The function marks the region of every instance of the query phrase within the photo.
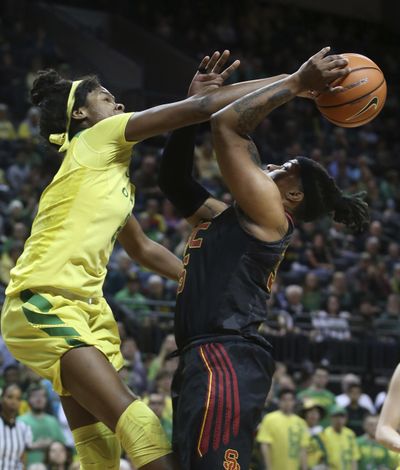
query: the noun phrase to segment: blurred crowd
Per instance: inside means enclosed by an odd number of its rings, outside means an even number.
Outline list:
[[[278,163],[298,155],[306,155],[323,164],[342,188],[350,192],[366,191],[371,210],[371,223],[367,232],[356,238],[328,220],[298,225],[274,286],[269,305],[269,321],[261,327],[271,342],[296,340],[297,367],[315,348],[314,363],[302,368],[279,364],[258,436],[252,469],[295,469],[302,458],[309,459],[306,468],[367,469],[395,468],[394,457],[373,440],[373,431],[385,394],[385,384],[364,390],[359,376],[343,375],[341,394],[336,368],[338,345],[360,349],[360,344],[368,344],[368,349],[388,347],[392,358],[399,359],[400,311],[400,247],[397,235],[400,228],[400,167],[397,158],[400,148],[400,136],[397,131],[399,70],[396,62],[398,42],[377,26],[365,28],[364,24],[258,2],[244,11],[218,6],[220,14],[202,9],[195,16],[190,8],[178,9],[172,16],[162,5],[154,10],[148,2],[136,2],[135,19],[165,39],[199,57],[218,47],[229,47],[243,63],[234,80],[246,80],[294,70],[302,60],[326,44],[330,44],[338,51],[349,50],[367,54],[379,63],[388,81],[388,99],[382,114],[373,122],[358,129],[348,130],[332,126],[319,115],[311,101],[298,99],[273,112],[259,127],[254,136],[264,163]],[[21,253],[35,215],[40,194],[50,181],[60,162],[60,156],[41,142],[39,135],[40,110],[29,105],[29,90],[38,69],[51,66],[67,77],[72,73],[57,47],[42,29],[31,30],[21,20],[11,23],[0,23],[0,307],[11,269]],[[125,362],[122,373],[127,384],[146,400],[159,417],[168,435],[172,432],[170,386],[178,361],[167,357],[176,347],[172,334],[175,284],[141,268],[117,245],[110,261],[104,292],[118,320]],[[31,430],[28,458],[30,470],[75,468],[72,438],[58,399],[48,383],[14,361],[0,338],[0,385],[3,389],[2,410],[11,393],[17,405],[14,411]],[[130,175],[136,186],[135,214],[146,234],[181,256],[191,229],[163,196],[157,184],[157,173],[164,141],[165,136],[135,146]],[[221,178],[213,149],[209,127],[199,126],[195,154],[195,173],[202,184],[215,196],[229,203],[232,199]],[[342,371],[353,370],[350,356],[345,356]],[[290,441],[287,453],[274,450],[283,448]],[[126,460],[120,468],[133,468]]]

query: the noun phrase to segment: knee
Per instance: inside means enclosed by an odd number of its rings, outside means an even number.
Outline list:
[[[99,422],[94,424],[75,429],[73,435],[81,466],[81,470],[119,470],[120,466],[121,447],[118,439],[114,433],[102,423]]]

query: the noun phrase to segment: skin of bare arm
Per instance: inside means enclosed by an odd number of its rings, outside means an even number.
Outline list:
[[[270,457],[270,444],[266,443],[261,443],[261,451],[263,456],[264,462],[267,468],[273,470],[273,469]]]
[[[187,218],[187,221],[193,226],[197,226],[201,221],[205,220],[209,220],[215,217],[222,212],[227,208],[226,204],[221,201],[214,198],[208,198],[205,202],[194,214]],[[271,77],[261,80],[257,80],[253,82],[263,83],[265,87],[266,86],[274,83],[282,79],[287,77],[289,75],[284,74],[276,76]]]
[[[148,269],[168,278],[177,281],[182,269],[182,262],[176,256],[163,246],[149,239],[144,233],[135,217],[131,216],[119,235],[118,240],[130,257]]]
[[[258,151],[252,140],[248,136],[271,111],[289,101],[298,95],[310,89],[323,90],[335,79],[346,75],[350,72],[346,67],[347,61],[339,56],[325,56],[330,48],[324,48],[312,57],[295,73],[249,94],[214,114],[211,121],[214,143],[218,161],[223,177],[234,197],[243,211],[254,223],[259,229],[255,235],[267,241],[277,240],[287,231],[287,220],[285,216],[281,192],[273,179],[260,169]],[[293,204],[301,202],[302,194],[298,191],[290,195],[293,200]]]
[[[379,419],[376,432],[376,438],[378,442],[393,451],[400,452],[400,435],[398,431],[400,424],[400,408],[399,404],[400,390],[400,365],[398,365],[392,377],[389,388]]]

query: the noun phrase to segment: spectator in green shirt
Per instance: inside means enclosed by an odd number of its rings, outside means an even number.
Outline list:
[[[139,321],[143,319],[150,310],[147,304],[147,300],[145,296],[140,292],[141,286],[140,282],[136,273],[131,271],[128,275],[128,280],[126,286],[115,295],[115,300],[135,311],[135,316]]]
[[[385,470],[391,470],[396,468],[396,464],[391,457],[389,450],[387,449],[376,441],[375,436],[378,420],[378,416],[368,415],[364,418],[363,426],[366,433],[356,439],[360,451],[361,457],[358,463],[358,470],[370,470],[374,469]]]
[[[44,462],[45,452],[52,441],[56,441],[65,442],[64,436],[60,425],[55,417],[45,412],[47,405],[47,397],[46,390],[39,385],[35,385],[28,390],[28,401],[31,411],[21,415],[18,419],[26,424],[31,428],[33,437],[33,443],[30,450],[27,453],[27,464]]]
[[[314,371],[310,387],[304,390],[298,394],[297,398],[302,402],[308,399],[310,399],[317,405],[322,407],[328,416],[330,409],[335,403],[335,395],[326,389],[329,379],[329,369],[323,365],[318,365]],[[321,420],[321,425],[326,428],[329,424],[329,419],[326,417]]]

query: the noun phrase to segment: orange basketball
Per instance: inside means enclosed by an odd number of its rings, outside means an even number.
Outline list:
[[[351,72],[346,77],[335,82],[334,86],[343,86],[345,90],[336,94],[325,93],[320,95],[316,100],[317,107],[324,117],[334,124],[343,127],[357,127],[369,122],[379,114],[384,105],[386,99],[387,89],[386,82],[383,74],[379,67],[371,60],[363,55],[352,53],[341,54],[348,59]]]

